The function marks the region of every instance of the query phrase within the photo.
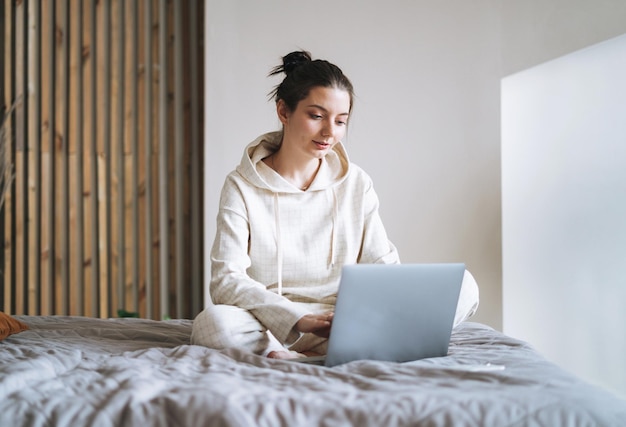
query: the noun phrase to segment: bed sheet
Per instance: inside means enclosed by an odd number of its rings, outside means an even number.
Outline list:
[[[571,375],[545,359],[529,345],[478,323],[466,322],[454,329],[448,357],[404,363],[358,361],[332,368],[268,359],[235,349],[219,351],[189,344],[191,320],[154,321],[141,319],[94,319],[79,317],[47,317],[15,316],[30,326],[29,330],[0,341],[0,426],[347,426],[626,426],[626,402]]]

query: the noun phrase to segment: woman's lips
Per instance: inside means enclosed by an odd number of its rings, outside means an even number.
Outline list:
[[[323,149],[328,149],[326,148],[330,147],[330,143],[327,143],[318,141],[314,141],[315,144],[318,148]]]

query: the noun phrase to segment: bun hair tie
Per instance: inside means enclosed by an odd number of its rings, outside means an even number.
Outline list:
[[[291,73],[294,69],[301,65],[305,63],[311,62],[312,59],[310,53],[305,51],[296,51],[298,52],[293,52],[287,55],[283,58],[283,65],[282,69],[287,75]]]

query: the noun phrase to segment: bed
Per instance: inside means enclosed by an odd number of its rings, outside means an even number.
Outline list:
[[[0,426],[374,426],[626,426],[626,401],[581,380],[546,360],[527,343],[514,339],[482,324],[470,322],[461,323],[453,332],[448,356],[406,363],[359,361],[331,368],[263,358],[234,349],[222,351],[189,345],[192,320],[101,319],[53,316],[13,316],[28,326],[28,330],[11,335],[0,342]]]

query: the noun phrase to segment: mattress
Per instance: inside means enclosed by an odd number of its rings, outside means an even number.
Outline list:
[[[15,316],[31,328],[26,331],[13,335],[0,342],[0,426],[406,426],[626,426],[626,401],[606,391],[585,382],[548,361],[527,343],[505,335],[483,324],[466,321],[453,330],[448,356],[404,363],[357,361],[331,368],[263,358],[237,349],[219,351],[189,344],[192,320],[101,319],[48,316]]]

